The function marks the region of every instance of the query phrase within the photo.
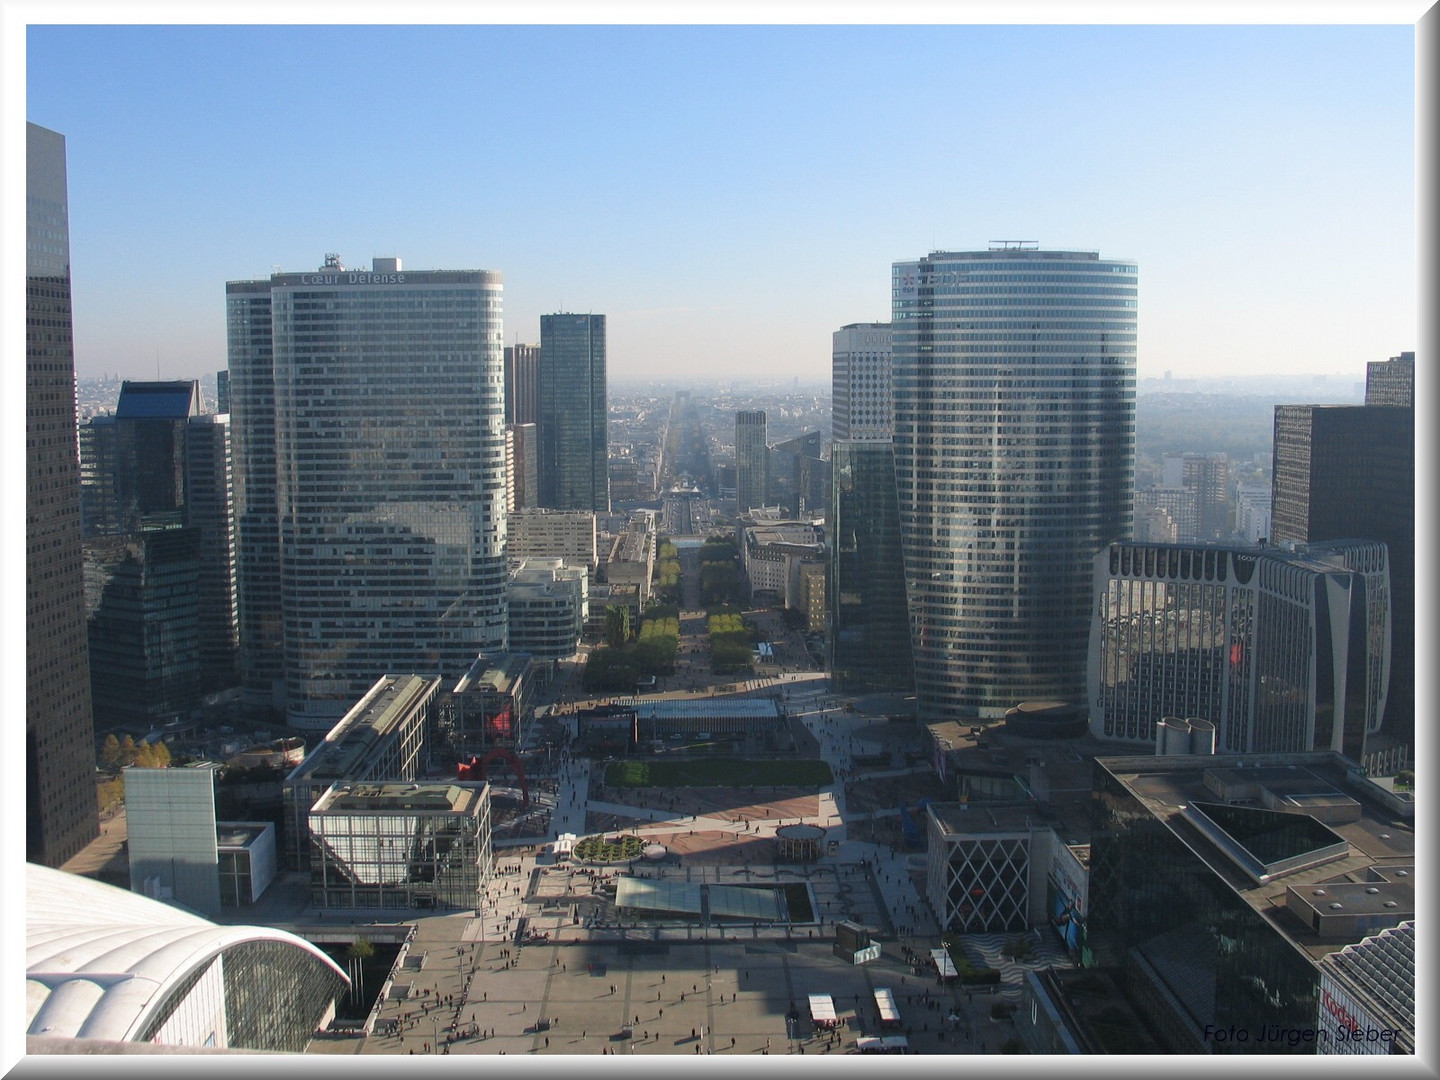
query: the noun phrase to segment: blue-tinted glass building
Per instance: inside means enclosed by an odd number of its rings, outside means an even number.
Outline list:
[[[604,315],[561,313],[542,316],[536,425],[538,441],[539,505],[548,509],[610,511],[608,459],[608,417],[606,371],[606,323]]]

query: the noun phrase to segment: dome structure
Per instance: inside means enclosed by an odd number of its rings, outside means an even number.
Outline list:
[[[291,933],[264,927],[219,925],[163,903],[83,877],[32,864],[26,864],[26,1018],[28,1035],[293,1052],[302,1051],[315,1030],[333,1017],[336,1000],[350,984],[344,970],[316,946]]]

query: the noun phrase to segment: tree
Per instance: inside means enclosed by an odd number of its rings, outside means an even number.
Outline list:
[[[352,998],[358,1001],[363,999],[364,991],[364,964],[375,956],[374,945],[366,937],[362,936],[355,939],[346,950],[347,965],[351,978],[351,988]]]
[[[120,745],[119,763],[122,767],[134,764],[139,751],[132,736],[127,734]]]
[[[114,769],[119,762],[121,753],[121,745],[115,734],[111,733],[104,738],[99,756],[100,764],[107,769]]]

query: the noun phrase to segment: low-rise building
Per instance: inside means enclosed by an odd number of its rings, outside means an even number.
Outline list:
[[[287,866],[293,870],[305,870],[309,864],[308,820],[310,808],[333,783],[380,780],[407,781],[419,777],[430,732],[436,723],[441,679],[411,674],[382,676],[287,777],[283,784],[286,829],[285,848]]]
[[[551,671],[555,662],[573,657],[578,650],[588,616],[588,569],[583,566],[572,566],[560,559],[530,559],[518,564],[512,572],[507,592],[510,624],[509,639],[512,650],[529,653],[536,663]]]
[[[308,816],[311,847],[311,902],[319,908],[475,910],[493,869],[489,784],[485,783],[439,782],[333,784],[315,803]]]

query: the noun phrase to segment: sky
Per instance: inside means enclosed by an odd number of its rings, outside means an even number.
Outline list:
[[[407,269],[491,269],[505,276],[505,342],[538,341],[540,314],[563,310],[606,314],[611,380],[723,375],[739,379],[828,380],[832,331],[849,322],[888,320],[890,264],[936,251],[981,249],[1002,238],[1137,260],[1140,269],[1139,376],[1321,373],[1363,380],[1364,364],[1416,348],[1415,32],[1411,25],[450,26],[236,25],[31,25],[24,36],[24,117],[67,137],[76,364],[78,377],[197,378],[225,367],[224,282],[316,268],[333,251],[351,268],[368,269],[373,256],[400,256]]]

